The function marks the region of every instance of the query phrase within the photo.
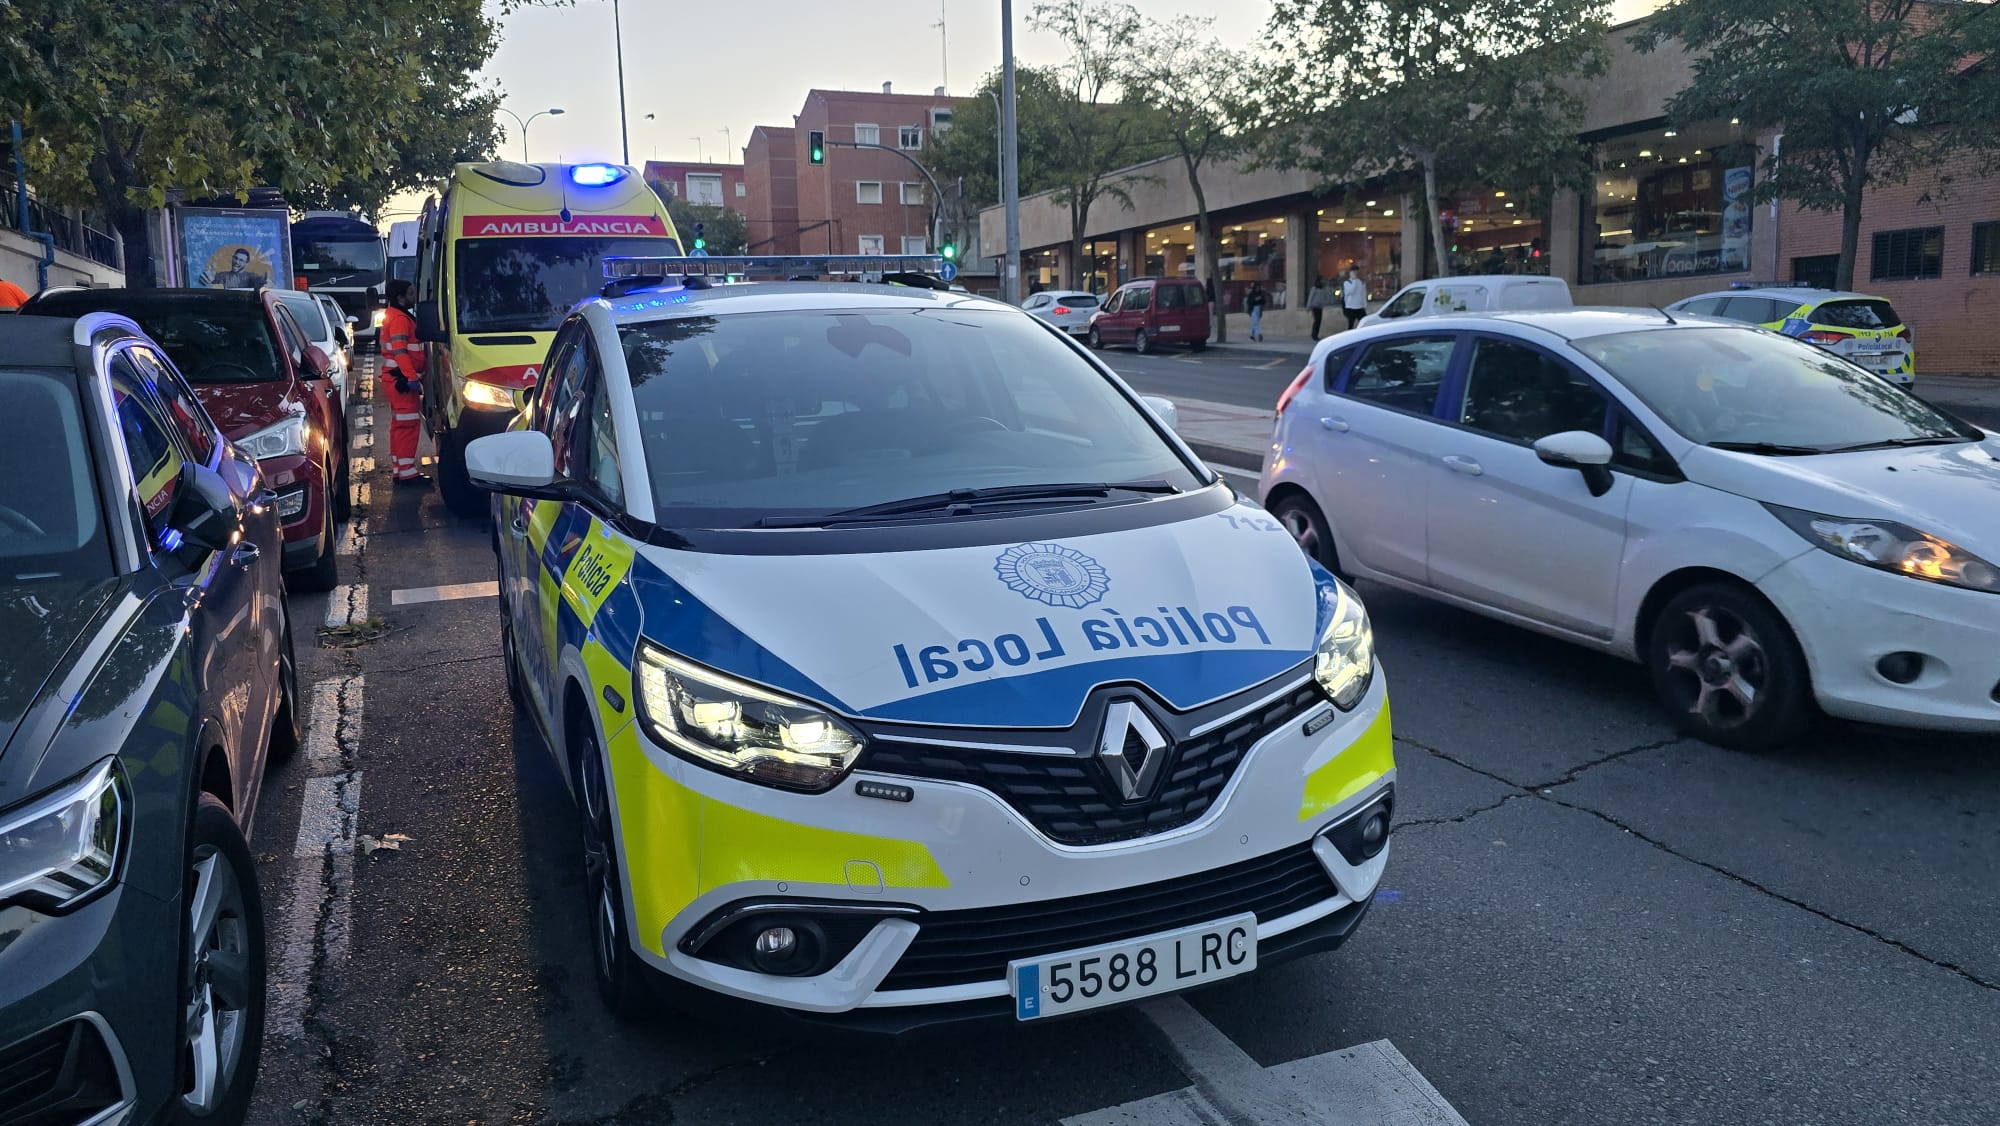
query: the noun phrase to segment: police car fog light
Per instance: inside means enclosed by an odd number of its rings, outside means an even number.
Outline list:
[[[759,959],[789,954],[797,945],[797,936],[791,928],[782,926],[765,929],[758,934],[754,944]]]
[[[1895,652],[1883,656],[1877,663],[1876,669],[1886,680],[1899,685],[1911,684],[1922,676],[1925,666],[1925,659],[1922,654],[1911,652]]]
[[[1349,864],[1359,865],[1379,855],[1388,842],[1393,817],[1394,793],[1392,788],[1366,807],[1326,831],[1325,835]]]
[[[859,796],[899,802],[912,802],[914,795],[913,787],[864,780],[856,783],[855,791]]]

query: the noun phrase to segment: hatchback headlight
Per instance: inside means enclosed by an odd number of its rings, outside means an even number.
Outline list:
[[[697,762],[776,787],[815,793],[833,788],[852,767],[864,746],[859,734],[821,709],[686,661],[642,639],[638,651],[637,692],[639,715],[655,739]]]
[[[1770,504],[1764,507],[1810,543],[1834,555],[1875,568],[1928,581],[1980,591],[2000,593],[2000,568],[1972,553],[1939,538],[1894,521],[1841,518]]]
[[[260,460],[289,455],[303,455],[306,451],[308,425],[304,416],[292,415],[237,441],[237,445],[256,459]]]
[[[1372,626],[1362,602],[1344,584],[1337,589],[1337,600],[1332,619],[1320,638],[1314,657],[1314,677],[1333,703],[1342,710],[1351,710],[1366,694],[1371,684],[1375,665]]]
[[[19,903],[46,913],[76,907],[112,884],[130,812],[124,780],[113,757],[48,792],[0,813],[0,906]]]

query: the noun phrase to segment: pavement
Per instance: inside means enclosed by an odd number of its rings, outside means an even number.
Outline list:
[[[1831,725],[1791,752],[1745,756],[1676,738],[1638,668],[1430,602],[1363,585],[1395,704],[1399,798],[1389,871],[1371,914],[1349,945],[1165,1002],[1030,1026],[1001,1021],[888,1038],[830,1030],[715,1002],[614,1021],[593,991],[576,813],[539,737],[508,705],[499,653],[489,528],[445,513],[434,491],[392,488],[383,456],[357,474],[357,516],[342,539],[343,589],[291,598],[310,710],[305,752],[271,770],[254,833],[272,943],[272,1010],[254,1124],[744,1124],[1205,1123],[1756,1124],[1990,1126],[2000,1117],[2000,759],[1992,742]],[[1291,373],[1256,354],[1213,349],[1199,363],[1107,353],[1137,384],[1207,391],[1181,400],[1219,442],[1259,441],[1223,428],[1264,417]],[[376,453],[365,405],[354,427],[361,455]]]

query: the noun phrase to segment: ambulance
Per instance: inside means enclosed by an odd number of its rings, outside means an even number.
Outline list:
[[[533,387],[555,331],[572,305],[602,288],[602,259],[615,255],[679,255],[678,234],[664,204],[632,168],[613,164],[536,164],[496,161],[458,164],[442,196],[426,203],[419,222],[416,320],[430,356],[423,412],[437,445],[437,478],[444,501],[456,512],[473,517],[485,512],[485,497],[465,476],[464,451],[474,437],[502,432],[514,417],[523,390]]]
[[[491,492],[507,684],[515,707],[539,728],[582,813],[581,869],[598,989],[614,1011],[647,1012],[662,982],[882,1031],[975,1017],[1036,1021],[1211,984],[1342,943],[1363,920],[1388,862],[1396,779],[1387,691],[1366,609],[1353,590],[1304,555],[1279,523],[1210,470],[1173,432],[1171,403],[1142,399],[1080,345],[1020,310],[965,294],[905,284],[706,284],[685,258],[649,266],[573,309],[557,332],[541,382],[513,429],[467,447],[469,477]]]

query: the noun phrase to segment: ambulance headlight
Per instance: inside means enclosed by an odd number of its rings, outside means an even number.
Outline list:
[[[1365,608],[1352,591],[1343,585],[1338,588],[1336,607],[1329,624],[1319,640],[1314,660],[1314,676],[1331,701],[1342,710],[1351,710],[1369,690],[1375,667],[1372,627]]]
[[[688,662],[642,639],[638,649],[637,694],[639,716],[655,740],[700,764],[780,788],[809,792],[829,791],[849,772],[864,746],[858,733],[817,707]]]

